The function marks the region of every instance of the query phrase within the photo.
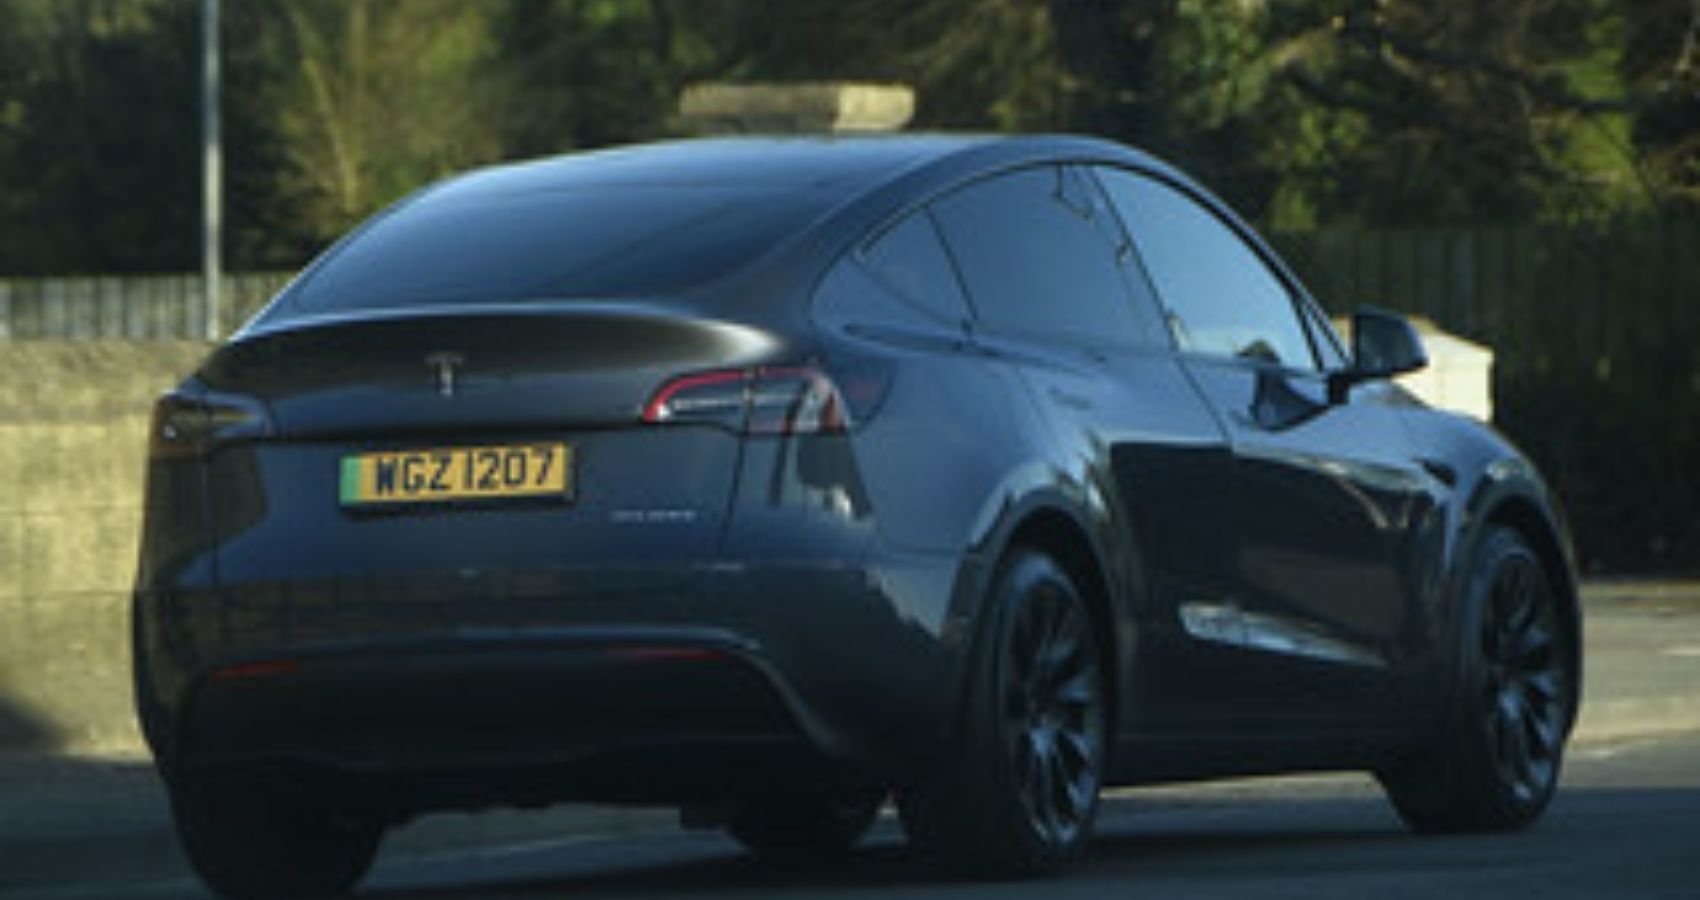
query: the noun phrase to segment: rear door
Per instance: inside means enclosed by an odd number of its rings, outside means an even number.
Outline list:
[[[1186,370],[1208,400],[1232,444],[1235,508],[1231,589],[1222,595],[1189,597],[1180,602],[1180,622],[1193,641],[1227,650],[1240,672],[1255,673],[1257,687],[1230,701],[1242,716],[1295,726],[1394,719],[1402,715],[1400,665],[1421,650],[1423,632],[1414,563],[1440,487],[1419,463],[1406,432],[1400,392],[1384,384],[1357,391],[1344,404],[1328,402],[1325,371],[1345,364],[1338,347],[1307,299],[1224,217],[1180,185],[1128,170],[1104,168],[1097,173],[1129,229],[1165,309]]]

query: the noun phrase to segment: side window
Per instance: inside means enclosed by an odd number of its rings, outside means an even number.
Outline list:
[[[908,216],[876,238],[862,253],[863,264],[898,294],[915,305],[951,323],[963,323],[971,316],[955,271],[930,216],[922,210]]]
[[[1171,328],[1181,349],[1208,354],[1259,360],[1299,369],[1315,369],[1316,360],[1294,299],[1285,284],[1233,229],[1197,201],[1161,181],[1123,170],[1099,169],[1100,179],[1126,224],[1170,317]]]
[[[1040,166],[1007,173],[976,182],[934,201],[932,212],[961,271],[980,324],[990,332],[1081,337],[1097,343],[1151,345],[1150,332],[1137,315],[1111,240],[1092,203],[1092,188],[1078,173],[1055,166]]]

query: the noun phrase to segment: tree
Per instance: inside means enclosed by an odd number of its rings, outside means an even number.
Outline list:
[[[198,142],[195,109],[174,99],[193,92],[194,21],[171,0],[10,0],[0,6],[0,213],[0,270],[23,274],[73,272],[182,270],[193,266],[196,238],[195,178]]]
[[[312,233],[328,239],[380,207],[432,179],[502,156],[493,79],[488,75],[496,51],[487,29],[488,5],[451,0],[410,0],[405,4],[372,0],[272,0],[255,22],[266,54],[288,62],[278,69],[282,82],[261,88],[259,94],[275,104],[274,128],[283,148],[276,193]]]
[[[502,57],[497,76],[503,89],[501,128],[507,154],[526,156],[650,139],[667,132],[680,90],[691,81],[720,76],[726,63],[727,26],[735,6],[723,0],[509,0],[494,12],[491,27]]]
[[[1632,139],[1647,171],[1673,207],[1700,211],[1700,3],[1693,0],[1625,0],[1626,44],[1621,66],[1626,81],[1644,94],[1644,101],[1637,106]]]

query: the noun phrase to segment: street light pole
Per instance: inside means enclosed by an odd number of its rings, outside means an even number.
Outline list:
[[[202,90],[203,160],[202,268],[204,292],[204,337],[214,342],[221,336],[220,301],[222,273],[221,246],[222,216],[222,159],[220,111],[219,0],[202,0]]]

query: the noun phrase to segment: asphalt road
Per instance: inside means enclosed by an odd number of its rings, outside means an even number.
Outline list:
[[[528,898],[834,898],[1112,898],[1164,897],[1215,898],[1447,898],[1700,898],[1700,732],[1586,744],[1574,749],[1560,797],[1535,829],[1512,835],[1418,838],[1405,833],[1369,779],[1349,775],[1121,792],[1107,801],[1093,857],[1061,878],[1017,883],[966,883],[940,880],[909,855],[893,822],[883,821],[862,851],[838,865],[777,869],[752,862],[720,835],[650,827],[628,835],[539,840],[469,851],[424,852],[431,830],[454,830],[452,819],[418,825],[411,852],[386,852],[361,895],[389,898]],[[146,882],[64,883],[6,896],[205,898],[195,881],[180,875]],[[98,875],[100,860],[87,860],[89,877]]]
[[[391,834],[363,895],[389,898],[732,897],[1163,897],[1446,898],[1672,897],[1700,899],[1700,585],[1591,585],[1587,627],[1588,661],[1583,714],[1560,796],[1548,816],[1534,831],[1511,836],[1418,838],[1406,835],[1372,782],[1354,775],[1131,791],[1107,800],[1094,857],[1060,879],[1013,884],[965,884],[939,880],[910,857],[894,822],[882,822],[863,851],[840,865],[785,870],[758,866],[717,834],[681,833],[669,812],[567,806],[545,811],[431,817]],[[164,792],[144,761],[132,758],[0,756],[0,898],[206,898],[188,871],[166,817]]]

